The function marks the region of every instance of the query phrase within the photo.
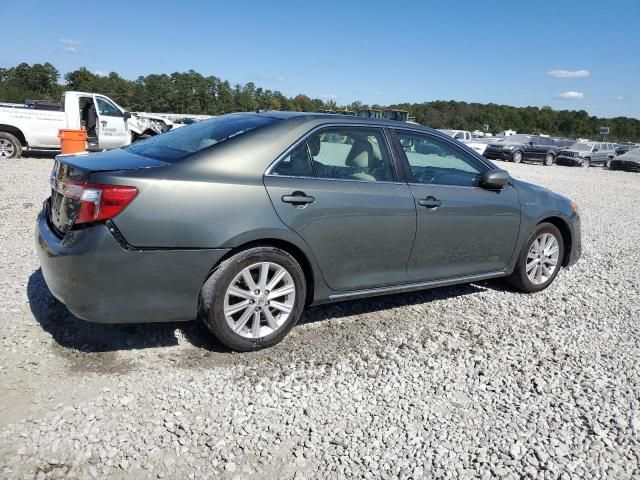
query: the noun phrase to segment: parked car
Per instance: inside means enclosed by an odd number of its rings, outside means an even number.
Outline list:
[[[615,150],[616,155],[620,155],[624,154],[633,149],[636,148],[636,144],[617,144]]]
[[[474,138],[469,131],[456,130],[444,129],[438,130],[446,134],[455,139],[460,141],[481,155],[483,154],[490,140],[481,138]]]
[[[609,162],[608,168],[612,170],[625,170],[629,171],[640,172],[640,148],[637,147],[621,155],[617,156]]]
[[[576,142],[567,149],[559,151],[556,161],[559,165],[563,165],[588,167],[591,165],[602,165],[608,167],[615,154],[614,145],[609,143],[601,142],[590,142],[586,143],[580,142]]]
[[[80,318],[103,323],[152,322],[200,319],[221,342],[234,350],[254,350],[276,344],[292,329],[306,306],[503,277],[523,292],[537,292],[549,286],[563,266],[573,265],[581,255],[580,218],[575,203],[546,189],[510,178],[509,174],[450,137],[428,128],[386,120],[290,112],[229,114],[189,125],[120,149],[88,155],[58,155],[51,176],[51,196],[45,201],[37,222],[37,248],[44,278],[52,293]]]
[[[167,118],[152,114],[127,112],[107,96],[91,93],[68,91],[63,94],[60,104],[54,104],[38,102],[28,102],[23,105],[0,105],[0,158],[20,158],[23,148],[34,150],[60,150],[60,142],[58,135],[58,129],[86,129],[88,136],[87,142],[89,150],[99,150],[116,148],[127,145],[140,138],[145,138],[170,130],[175,125]]]
[[[485,151],[484,156],[490,159],[499,159],[518,163],[525,161],[541,162],[544,166],[550,166],[554,164],[558,151],[567,144],[566,140],[557,140],[551,137],[536,135],[516,134],[505,138],[501,142],[489,144]]]

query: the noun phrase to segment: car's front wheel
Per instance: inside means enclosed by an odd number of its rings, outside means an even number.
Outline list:
[[[609,157],[607,160],[605,165],[606,169],[611,169],[611,165],[613,158]]]
[[[517,163],[521,163],[522,159],[522,152],[520,151],[515,151],[512,155],[512,162]]]
[[[222,262],[205,283],[202,289],[200,301],[201,318],[214,336],[227,347],[239,351],[250,351],[273,346],[282,340],[298,321],[305,305],[306,289],[304,273],[298,262],[290,255],[282,250],[272,247],[256,247],[241,252]]]
[[[544,160],[544,165],[547,166],[552,166],[554,163],[555,159],[553,154],[551,153],[547,153]]]
[[[590,159],[588,158],[583,158],[581,161],[581,167],[586,168],[588,168],[590,165]]]
[[[508,280],[515,288],[524,292],[531,293],[540,291],[548,287],[556,277],[561,266],[564,253],[563,237],[557,227],[549,223],[540,223],[520,254],[515,270]]]

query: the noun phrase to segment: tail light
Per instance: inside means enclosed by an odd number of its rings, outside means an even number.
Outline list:
[[[124,210],[136,196],[138,192],[137,187],[118,185],[71,182],[63,186],[63,196],[79,201],[79,207],[75,219],[75,224],[104,221],[113,218]]]
[[[137,187],[116,185],[92,184],[85,184],[80,197],[80,208],[75,220],[76,224],[102,221],[110,219],[122,212],[131,202],[136,196],[138,192]]]

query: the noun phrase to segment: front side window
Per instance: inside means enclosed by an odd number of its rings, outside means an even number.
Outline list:
[[[105,99],[100,97],[96,97],[97,107],[98,105],[98,111],[99,115],[115,117],[122,117],[122,113],[120,109],[117,108],[114,104],[109,101]]]
[[[471,156],[442,140],[431,136],[413,132],[401,131],[395,131],[406,155],[413,178],[413,182],[424,184],[466,186],[474,186],[477,175],[487,169]]]
[[[307,139],[316,177],[323,178],[368,181],[395,181],[390,155],[381,129],[350,127],[344,127],[333,127],[324,129],[311,135]]]

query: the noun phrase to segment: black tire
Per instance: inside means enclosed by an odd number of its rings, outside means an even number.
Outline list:
[[[523,155],[521,151],[516,150],[512,155],[511,160],[514,163],[521,163]]]
[[[507,278],[507,282],[512,286],[518,290],[527,293],[534,293],[546,289],[555,279],[561,267],[564,251],[564,245],[561,233],[555,225],[548,223],[540,223],[527,241],[519,255],[515,269],[512,275]],[[558,243],[558,261],[555,269],[552,274],[544,283],[538,284],[533,283],[527,275],[526,270],[527,257],[530,249],[534,241],[544,233],[549,233],[553,235]]]
[[[22,150],[22,146],[19,140],[13,135],[9,133],[4,132],[0,132],[0,160],[13,159],[21,158]]]
[[[605,168],[607,169],[611,169],[611,163],[613,159],[614,158],[609,157],[606,162],[605,164]]]
[[[211,333],[223,344],[233,350],[240,351],[252,351],[273,346],[281,341],[297,323],[305,306],[306,292],[306,283],[303,270],[299,264],[291,255],[277,248],[264,246],[252,248],[238,253],[222,262],[214,271],[202,287],[200,299],[200,318]],[[247,267],[260,262],[270,262],[284,268],[291,275],[295,288],[295,296],[292,310],[285,322],[275,331],[268,335],[258,338],[247,338],[233,331],[227,322],[224,312],[224,303],[227,290],[237,276]]]
[[[555,158],[553,154],[554,153],[548,152],[550,153],[547,153],[543,161],[543,165],[546,166],[552,166],[555,162]]]
[[[590,165],[590,159],[588,158],[583,158],[581,161],[581,162],[580,166],[584,168],[588,168]]]

